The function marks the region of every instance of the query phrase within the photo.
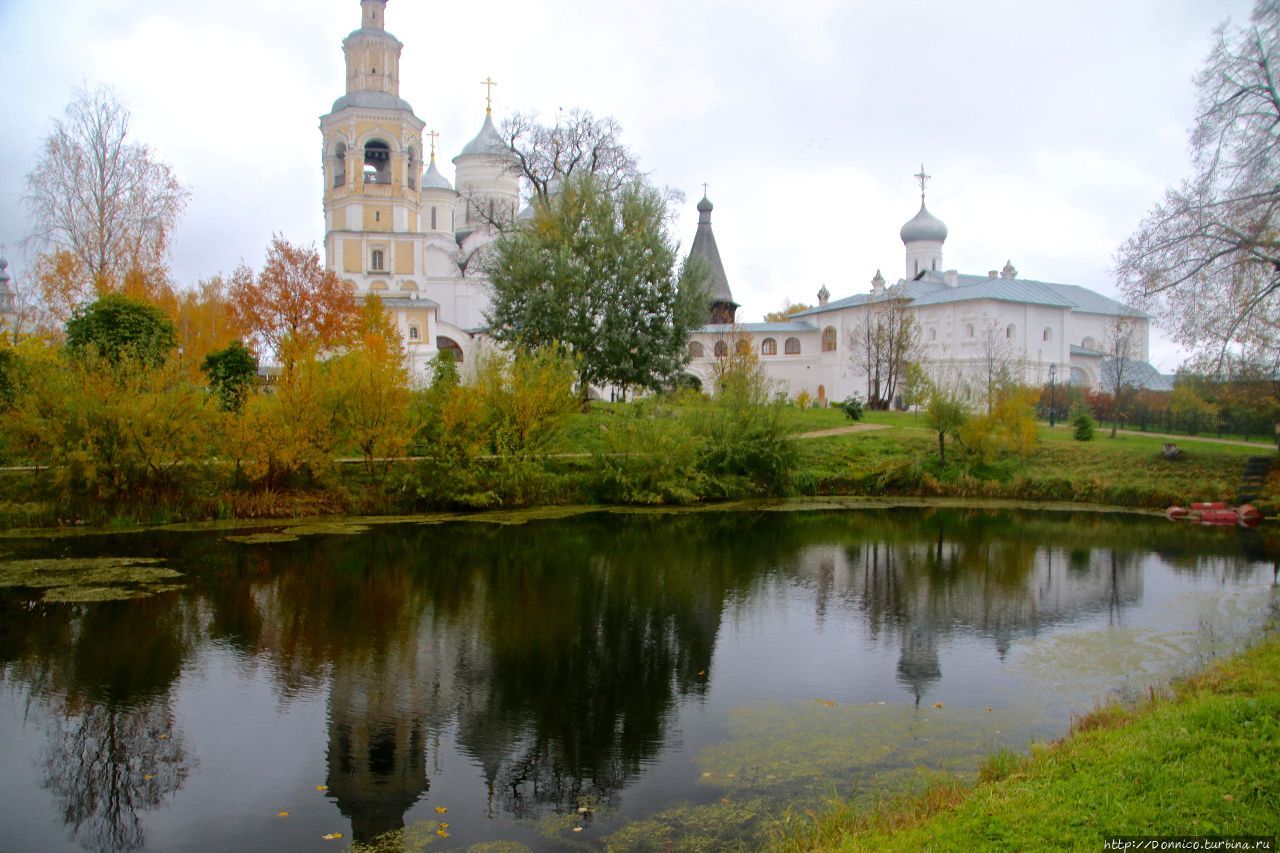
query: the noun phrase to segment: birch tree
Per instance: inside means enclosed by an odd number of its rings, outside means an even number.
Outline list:
[[[72,258],[79,277],[75,285],[82,301],[119,288],[130,270],[152,272],[164,269],[172,234],[190,195],[168,166],[156,158],[150,148],[129,138],[130,113],[107,86],[92,91],[77,89],[62,118],[54,121],[53,131],[43,142],[38,163],[26,177],[23,201],[34,227],[26,242],[40,252],[63,251]]]
[[[1175,341],[1194,352],[1201,369],[1219,369],[1241,359],[1275,366],[1280,355],[1280,156],[1280,93],[1277,88],[1280,5],[1273,0],[1258,0],[1248,27],[1219,26],[1204,68],[1197,77],[1198,115],[1190,136],[1194,174],[1167,193],[1120,249],[1116,261],[1121,288],[1129,301],[1149,308]]]

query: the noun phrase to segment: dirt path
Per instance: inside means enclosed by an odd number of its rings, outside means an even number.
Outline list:
[[[846,426],[798,434],[795,438],[802,440],[856,433],[883,429],[887,429],[889,425],[863,423]]]
[[[1120,429],[1117,434],[1139,437],[1162,438],[1175,444],[1179,441],[1189,441],[1245,447],[1256,449],[1261,453],[1275,452],[1276,446],[1268,442],[1257,442],[1196,436],[1171,434],[1154,432],[1146,432],[1134,430]],[[1102,436],[1109,435],[1109,429],[1100,424],[1097,428],[1097,435]]]

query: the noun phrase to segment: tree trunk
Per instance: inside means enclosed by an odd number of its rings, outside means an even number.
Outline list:
[[[940,460],[941,465],[945,466],[945,432],[939,430],[938,437]]]

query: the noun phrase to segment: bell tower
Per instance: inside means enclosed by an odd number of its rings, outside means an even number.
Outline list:
[[[335,101],[330,112],[321,118],[326,265],[354,283],[358,295],[376,292],[384,296],[412,296],[420,291],[423,275],[425,234],[421,220],[422,146],[424,122],[416,116],[410,104],[399,97],[399,65],[403,44],[384,28],[387,0],[361,0],[361,26],[342,41],[346,67],[346,94]]]

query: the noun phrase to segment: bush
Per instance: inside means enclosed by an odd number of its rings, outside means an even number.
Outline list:
[[[604,450],[595,454],[593,468],[597,473],[596,498],[604,502],[647,504],[684,504],[696,502],[702,495],[705,479],[698,466],[702,443],[686,420],[672,409],[642,404],[636,405],[622,417],[616,419],[606,427]]]
[[[862,400],[855,395],[846,398],[844,401],[833,403],[833,406],[843,411],[847,418],[854,421],[861,421],[865,413],[865,406]]]
[[[1087,410],[1079,409],[1072,416],[1070,421],[1073,428],[1073,436],[1076,441],[1090,441],[1095,438],[1096,424],[1093,418]]]
[[[731,492],[736,479],[751,492],[780,495],[788,490],[792,471],[798,458],[797,448],[786,427],[782,414],[782,404],[773,398],[771,384],[753,354],[729,359],[717,378],[717,395],[698,414],[696,425],[705,440],[701,448],[698,469],[716,478],[730,477],[724,489]]]

